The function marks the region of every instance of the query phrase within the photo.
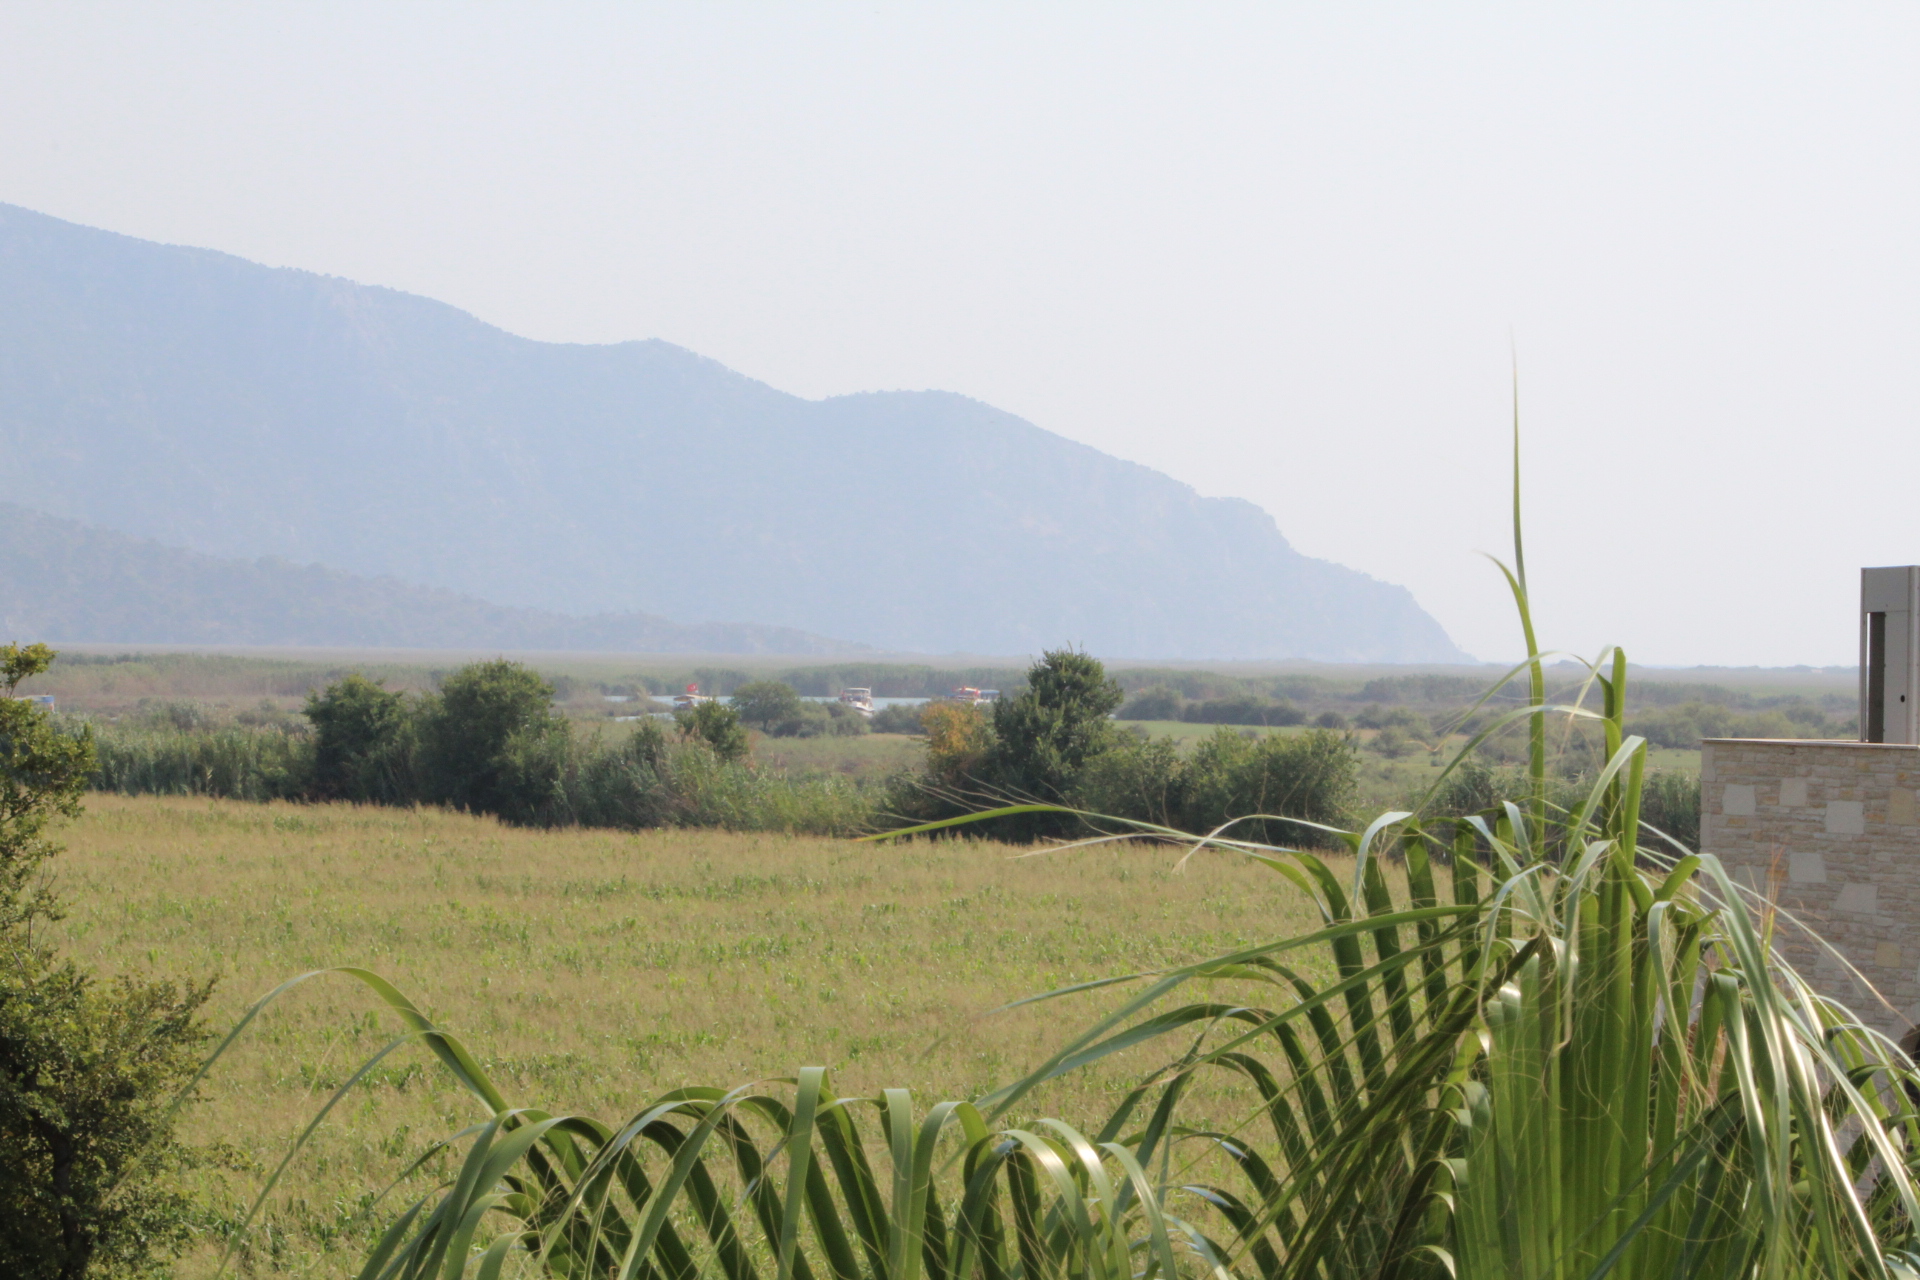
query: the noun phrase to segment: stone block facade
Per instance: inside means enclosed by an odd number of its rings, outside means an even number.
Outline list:
[[[1890,1012],[1846,974],[1843,968],[1788,927],[1776,934],[1783,951],[1820,988],[1890,1035],[1901,1036],[1920,1020],[1920,821],[1915,798],[1920,786],[1920,746],[1842,741],[1719,739],[1703,741],[1701,848],[1718,856],[1737,880],[1763,893],[1815,929],[1856,967],[1893,1008]]]

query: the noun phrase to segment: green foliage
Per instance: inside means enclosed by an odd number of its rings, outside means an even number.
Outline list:
[[[1188,806],[1188,770],[1175,742],[1167,737],[1151,737],[1136,731],[1118,734],[1112,746],[1091,759],[1076,780],[1074,795],[1077,808],[1116,818],[1182,828]]]
[[[1726,705],[1693,700],[1682,704],[1637,713],[1628,724],[1629,731],[1644,737],[1655,746],[1696,748],[1702,738],[1735,737],[1772,738],[1801,738],[1852,737],[1857,730],[1857,716],[1843,720],[1825,715],[1820,709],[1801,702],[1771,708],[1742,711]]]
[[[1027,692],[996,705],[989,720],[977,707],[932,703],[920,715],[929,738],[925,769],[918,779],[901,779],[890,797],[889,810],[907,823],[957,817],[987,798],[1057,804],[1093,813],[1201,834],[1232,818],[1259,814],[1333,826],[1345,821],[1356,798],[1358,773],[1352,745],[1344,736],[1318,728],[1299,735],[1255,735],[1223,726],[1184,759],[1173,741],[1120,730],[1107,718],[1123,696],[1098,661],[1082,653],[1050,652],[1029,671]],[[1050,813],[1010,815],[996,824],[995,834],[1005,839],[1084,832],[1087,819]],[[1291,823],[1288,831],[1264,820],[1251,827],[1252,838],[1287,839],[1314,846],[1326,840],[1311,828]],[[1134,701],[1172,696],[1163,686]]]
[[[227,728],[195,732],[129,732],[109,728],[94,735],[96,761],[90,784],[93,789],[127,794],[202,795],[253,801],[302,799],[309,796],[313,746],[309,735],[277,729]]]
[[[790,685],[776,681],[759,681],[743,685],[734,692],[730,705],[744,723],[775,737],[856,736],[870,731],[866,719],[851,707],[835,702],[825,703],[803,699]]]
[[[870,731],[877,733],[892,733],[919,734],[924,732],[921,720],[925,705],[903,704],[891,704],[878,709],[868,724]]]
[[[1183,700],[1178,692],[1164,685],[1155,685],[1139,692],[1127,700],[1118,713],[1117,719],[1128,721],[1168,721],[1180,718]]]
[[[745,684],[734,690],[730,705],[743,723],[776,736],[794,736],[790,733],[781,733],[775,726],[785,726],[800,719],[804,703],[793,687],[778,681],[756,681]]]
[[[1289,726],[1303,724],[1307,718],[1304,712],[1288,702],[1248,696],[1210,700],[1188,704],[1181,709],[1180,718],[1190,723],[1262,726]]]
[[[641,721],[622,745],[603,751],[595,741],[576,753],[565,779],[572,819],[583,825],[638,829],[669,825],[675,818],[675,805],[669,782],[667,743],[657,720]]]
[[[1350,743],[1343,736],[1319,728],[1296,735],[1268,735],[1255,738],[1223,726],[1202,742],[1185,765],[1178,827],[1193,832],[1207,832],[1230,820],[1259,814],[1290,818],[1337,827],[1347,821],[1356,797],[1357,763]],[[1323,846],[1328,838],[1301,824],[1257,821],[1233,828],[1241,837],[1258,841]]]
[[[169,1176],[199,1160],[174,1131],[171,1102],[198,1068],[207,1037],[196,1015],[212,989],[124,979],[108,987],[36,948],[19,948],[0,967],[0,1148],[7,1152],[0,1171],[0,1273],[22,1280],[148,1275],[158,1255],[177,1253],[188,1240],[193,1207]]]
[[[13,928],[52,911],[51,890],[38,880],[39,869],[58,849],[46,836],[47,827],[55,818],[76,816],[95,761],[91,736],[62,734],[42,707],[13,695],[22,681],[47,670],[56,655],[45,644],[0,644],[0,931]]]
[[[1125,697],[1097,659],[1071,650],[1048,651],[1029,671],[1027,691],[994,704],[992,714],[993,739],[984,766],[988,782],[1003,795],[1054,803],[1068,801],[1075,779],[1087,761],[1112,745],[1117,733],[1109,718]],[[1032,818],[1017,824],[1033,833],[1056,830],[1062,825],[1057,818]]]
[[[747,731],[736,712],[730,706],[710,701],[676,712],[675,718],[683,738],[704,743],[720,761],[729,763],[741,760],[746,756],[750,745]]]
[[[494,814],[513,820],[533,820],[550,806],[564,752],[559,740],[567,731],[564,722],[552,709],[553,686],[525,665],[502,659],[463,667],[446,678],[437,696],[423,703],[421,731],[428,796],[434,801],[470,811]]]
[[[321,692],[309,693],[304,714],[314,729],[312,791],[316,798],[393,804],[415,793],[413,720],[406,695],[391,691],[355,672]]]
[[[65,734],[42,708],[12,695],[22,680],[46,671],[55,656],[45,645],[0,645],[0,861],[0,1152],[0,1274],[30,1280],[79,1280],[86,1276],[132,1276],[148,1273],[160,1254],[178,1251],[187,1234],[187,1203],[166,1179],[193,1157],[173,1132],[170,1100],[192,1076],[206,1035],[194,1016],[212,989],[124,979],[108,989],[34,939],[33,923],[60,914],[41,869],[58,850],[46,834],[51,820],[76,815],[96,758],[90,736]]]
[[[1675,771],[1653,771],[1646,776],[1642,790],[1640,815],[1643,822],[1670,837],[1686,850],[1698,849],[1701,823],[1701,783],[1698,776]]]

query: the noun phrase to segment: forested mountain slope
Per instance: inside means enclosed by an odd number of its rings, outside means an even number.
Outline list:
[[[638,610],[680,618],[745,618],[905,651],[1023,653],[1070,642],[1113,657],[1456,661],[1464,657],[1404,589],[1293,551],[1267,513],[1244,501],[1206,498],[1163,474],[1104,455],[979,402],[944,392],[886,392],[807,402],[661,341],[569,346],[521,339],[435,301],[196,249],[151,244],[0,204],[0,500],[226,557],[274,556],[435,586],[506,604],[574,614]]]

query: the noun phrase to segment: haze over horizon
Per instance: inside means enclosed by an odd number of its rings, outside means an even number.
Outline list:
[[[195,245],[444,299],[514,333],[555,342],[663,338],[808,399],[866,390],[939,388],[975,397],[1075,440],[1268,510],[1298,549],[1408,587],[1466,651],[1497,660],[1518,648],[1509,603],[1480,550],[1505,555],[1510,366],[1517,349],[1527,458],[1529,562],[1544,643],[1589,652],[1614,640],[1651,665],[1850,664],[1858,566],[1920,561],[1920,523],[1898,489],[1859,501],[1864,480],[1908,461],[1919,253],[1913,246],[1920,15],[1907,9],[1616,8],[1588,14],[1498,6],[1345,10],[944,7],[544,7],[539,13],[347,4],[306,10],[210,5],[75,11],[0,4],[0,200],[143,238]]]

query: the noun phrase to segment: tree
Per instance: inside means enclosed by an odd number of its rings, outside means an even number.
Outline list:
[[[718,702],[708,701],[674,714],[683,738],[705,743],[721,761],[731,763],[744,758],[750,746],[747,731],[734,709]]]
[[[1094,657],[1070,650],[1049,651],[1028,672],[1028,689],[1017,697],[996,703],[993,714],[994,742],[990,763],[995,782],[1011,795],[1058,802],[1068,797],[1074,777],[1090,757],[1111,744],[1115,730],[1107,718],[1123,702],[1123,692]]]
[[[131,1276],[150,1273],[156,1254],[177,1252],[187,1237],[186,1199],[166,1183],[167,1175],[196,1158],[172,1130],[172,1100],[196,1069],[206,1035],[197,1015],[212,987],[124,979],[106,987],[33,937],[34,922],[58,917],[58,902],[36,874],[59,849],[45,834],[55,817],[76,816],[95,760],[91,736],[63,734],[43,709],[14,695],[21,681],[47,670],[55,655],[46,645],[0,645],[0,908],[0,1151],[0,1274],[25,1280],[80,1280],[87,1276]]]
[[[0,1144],[8,1154],[0,1167],[0,1272],[16,1280],[79,1280],[83,1277],[150,1275],[155,1254],[178,1252],[190,1235],[189,1201],[167,1178],[198,1160],[174,1132],[171,1100],[193,1075],[208,1037],[197,1015],[211,991],[211,982],[197,987],[123,979],[108,986],[44,949],[21,945],[16,935],[0,973]]]
[[[539,822],[556,802],[569,734],[566,721],[552,710],[553,686],[525,665],[502,659],[463,667],[445,679],[439,694],[424,711],[422,727],[432,799],[465,810],[492,814],[518,822]]]
[[[413,787],[409,747],[412,727],[407,697],[353,672],[321,693],[309,693],[304,713],[315,728],[314,793],[318,799],[343,799],[375,803],[395,803],[411,798]]]
[[[733,692],[731,706],[742,722],[773,734],[777,726],[800,719],[803,704],[801,698],[791,686],[779,681],[756,681],[741,686]]]
[[[54,818],[78,816],[81,799],[94,768],[94,749],[90,731],[76,735],[62,734],[40,706],[14,695],[21,681],[48,670],[56,654],[44,644],[0,646],[0,931],[29,923],[36,917],[54,914],[50,888],[34,881],[44,862],[59,850],[44,834]]]

